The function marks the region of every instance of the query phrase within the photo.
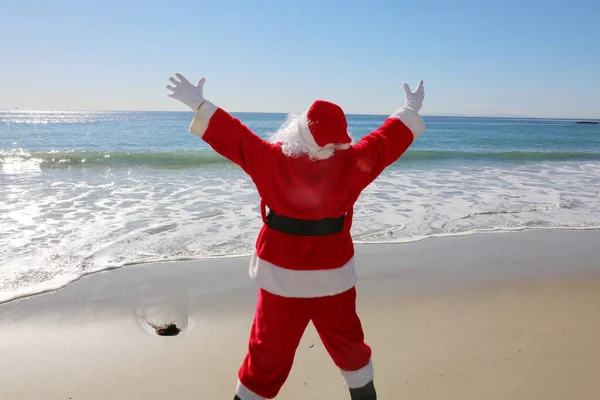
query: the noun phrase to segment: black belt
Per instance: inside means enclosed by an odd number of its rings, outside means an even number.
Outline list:
[[[289,234],[305,236],[323,236],[342,232],[344,223],[344,216],[337,218],[328,218],[317,220],[302,220],[275,214],[270,209],[266,217],[266,224],[271,228],[278,231]]]

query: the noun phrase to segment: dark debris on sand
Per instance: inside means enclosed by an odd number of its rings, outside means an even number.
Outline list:
[[[178,327],[177,327],[175,323],[155,324],[151,322],[148,323],[154,328],[154,329],[156,333],[160,336],[174,336],[178,335],[181,331],[182,330]]]

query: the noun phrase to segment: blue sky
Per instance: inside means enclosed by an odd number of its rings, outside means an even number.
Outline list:
[[[347,113],[389,113],[403,103],[402,83],[406,81],[413,87],[420,78],[425,80],[426,96],[423,115],[514,115],[546,117],[600,118],[600,1],[372,1],[171,1],[3,0],[0,15],[0,88],[0,108],[43,109],[85,109],[185,110],[184,106],[165,95],[169,76],[178,71],[194,80],[206,76],[205,96],[229,111],[298,112],[319,97],[339,103]]]

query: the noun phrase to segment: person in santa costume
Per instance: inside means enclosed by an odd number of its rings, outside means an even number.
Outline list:
[[[365,341],[360,319],[356,311],[356,275],[351,231],[353,207],[361,192],[388,166],[397,160],[426,128],[419,112],[424,99],[424,88],[421,80],[413,93],[405,82],[406,104],[388,117],[379,128],[354,143],[348,133],[345,114],[338,105],[318,99],[304,113],[289,116],[284,125],[268,140],[262,139],[220,107],[205,99],[203,93],[204,77],[195,86],[179,73],[168,86],[169,96],[182,102],[196,113],[189,130],[210,145],[216,152],[240,166],[252,179],[258,191],[263,225],[259,233],[249,267],[249,275],[259,288],[256,309],[249,340],[248,350],[239,372],[235,399],[247,400],[272,399],[279,393],[291,370],[297,347],[309,322],[313,323],[327,351],[343,376],[353,400],[375,400],[376,396],[371,349]]]

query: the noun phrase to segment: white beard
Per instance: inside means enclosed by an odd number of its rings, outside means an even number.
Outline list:
[[[303,154],[307,154],[311,159],[316,160],[329,158],[335,154],[336,150],[344,150],[349,148],[351,144],[338,144],[340,145],[329,144],[323,147],[318,146],[308,128],[308,121],[306,112],[299,114],[290,114],[284,124],[275,132],[270,137],[270,142],[275,143],[281,143],[283,152],[286,156],[293,157],[297,157]]]

